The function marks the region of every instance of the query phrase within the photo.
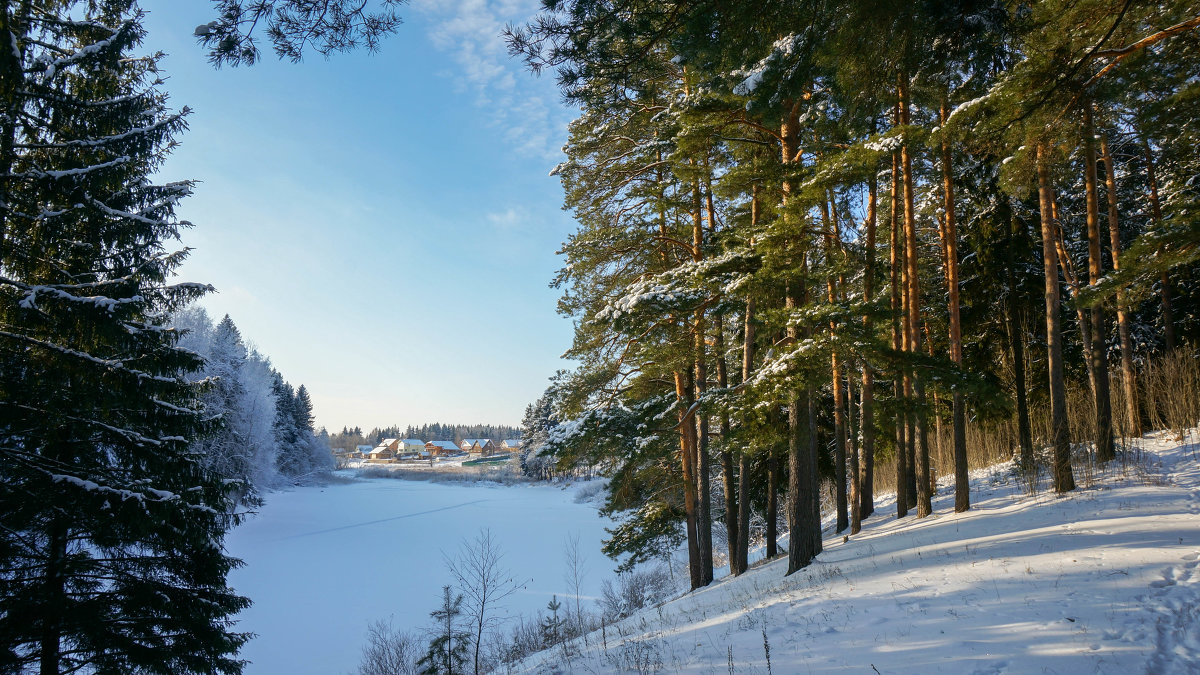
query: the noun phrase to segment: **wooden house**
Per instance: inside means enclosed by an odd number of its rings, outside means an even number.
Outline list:
[[[425,448],[431,457],[458,455],[461,451],[458,445],[451,441],[430,441],[425,444]]]
[[[464,439],[460,445],[463,450],[472,454],[486,457],[492,455],[497,451],[497,447],[495,443],[489,439]]]
[[[372,450],[367,457],[367,462],[378,463],[390,463],[395,461],[396,456],[394,451],[386,445],[380,445]]]

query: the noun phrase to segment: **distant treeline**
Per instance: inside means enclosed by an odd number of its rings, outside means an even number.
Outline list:
[[[418,426],[409,426],[402,428],[397,425],[384,428],[376,428],[364,434],[360,427],[344,427],[342,431],[330,435],[330,447],[351,449],[359,445],[378,445],[384,438],[416,438],[425,441],[452,441],[459,444],[464,438],[490,438],[498,443],[503,440],[520,438],[520,428],[506,425],[486,425],[482,424],[468,425],[435,423]]]

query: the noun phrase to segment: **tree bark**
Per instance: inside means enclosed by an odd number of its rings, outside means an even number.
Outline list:
[[[59,518],[53,516],[47,526],[47,544],[43,583],[44,616],[40,617],[39,662],[41,675],[59,675],[61,663],[62,611],[66,600],[62,568],[66,558],[67,533]]]
[[[789,433],[787,522],[789,526],[788,575],[808,565],[821,549],[818,484],[816,473],[815,420],[811,389],[806,386],[802,392],[788,393],[787,404]],[[800,161],[800,153],[798,141],[799,109],[795,101],[784,101],[784,118],[781,124],[781,143],[782,163],[786,165]],[[786,306],[793,309],[798,305],[796,293],[806,296],[808,279],[806,246],[798,252],[800,257],[797,289],[789,288],[786,297]],[[782,188],[782,202],[785,217],[792,186],[789,181],[784,181]],[[788,324],[787,332],[788,338],[797,339],[798,333],[795,324]],[[802,419],[807,408],[807,419]],[[805,328],[806,336],[811,328]]]
[[[1123,287],[1118,287],[1116,294],[1118,330],[1120,344],[1122,381],[1126,402],[1126,414],[1127,436],[1138,437],[1142,434],[1138,406],[1136,378],[1133,362],[1133,353],[1128,308]],[[1105,136],[1101,136],[1101,154],[1105,168],[1110,250],[1114,270],[1120,270],[1121,245],[1119,223],[1118,201],[1114,162]]]
[[[849,527],[848,502],[846,479],[847,475],[846,428],[842,365],[837,350],[833,349],[831,356],[831,377],[834,406],[834,440],[835,446],[834,461],[836,521],[836,532],[840,533]],[[831,215],[831,204],[824,200],[821,205],[822,218],[824,222],[826,257],[827,264],[833,264],[835,253],[836,226]],[[837,303],[837,283],[831,272],[826,280],[827,300],[831,306]],[[837,331],[836,323],[831,322],[829,327],[831,336]]]
[[[698,411],[692,416],[696,429],[696,443],[697,535],[697,543],[700,560],[701,585],[706,585],[713,580],[711,504],[708,415]],[[706,327],[707,323],[705,310],[702,306],[695,313],[693,328],[693,352],[694,374],[693,379],[694,401],[699,402],[707,388]],[[703,225],[702,196],[698,177],[692,180],[693,197],[692,262],[701,262],[704,257],[705,234]]]
[[[748,566],[748,536],[750,509],[749,488],[750,476],[749,457],[743,450],[738,457],[738,491],[737,504],[738,508],[736,534],[736,550],[731,559],[731,574],[739,575],[745,572]],[[753,369],[755,338],[755,299],[750,295],[747,299],[744,321],[743,344],[742,383],[750,379]],[[756,185],[752,190],[751,211],[751,225],[757,226],[759,218],[758,189]]]
[[[1098,304],[1090,309],[1091,338],[1092,342],[1091,357],[1095,383],[1094,400],[1096,419],[1096,457],[1099,462],[1111,461],[1115,457],[1109,385],[1108,363],[1104,341],[1104,319],[1102,307]],[[1102,277],[1095,135],[1091,102],[1084,104],[1084,137],[1086,208],[1086,219],[1088,242],[1088,257],[1089,285],[1095,287]]]
[[[1039,199],[1044,260],[1046,321],[1047,329],[1047,357],[1049,388],[1051,408],[1051,434],[1054,457],[1052,467],[1055,491],[1060,493],[1073,490],[1075,486],[1070,459],[1070,446],[1062,349],[1062,337],[1060,313],[1060,294],[1058,276],[1058,256],[1055,244],[1055,226],[1051,212],[1053,198],[1049,181],[1048,161],[1044,144],[1039,143],[1036,149]]]
[[[898,354],[904,350],[905,342],[902,321],[905,293],[903,289],[903,279],[904,253],[901,245],[900,222],[898,213],[900,208],[900,167],[898,154],[893,153],[890,204],[890,281],[893,339],[893,350]],[[904,384],[906,378],[898,371],[894,381],[894,397],[897,403],[895,424],[896,486],[897,519],[905,517],[908,509],[906,447],[907,407]]]
[[[959,289],[960,285],[957,243],[955,200],[952,155],[949,138],[943,135],[941,146],[945,216],[942,222],[941,234],[945,251],[946,275],[948,290],[949,337],[951,360],[961,369],[963,365],[962,334]],[[953,391],[952,415],[953,431],[953,454],[955,478],[955,512],[963,512],[970,508],[969,480],[966,441],[966,412],[964,395],[957,385]],[[940,110],[940,120],[944,127],[948,119],[947,100],[943,98]]]
[[[736,482],[733,457],[730,445],[731,421],[728,412],[721,412],[720,429],[722,484],[724,500],[724,520],[727,536],[727,551],[731,574],[733,571],[733,564],[736,554],[737,532],[737,515]],[[724,391],[729,391],[728,367],[725,353],[724,318],[719,314],[716,322],[715,343],[717,378],[717,386]]]
[[[869,363],[864,362],[862,372],[861,412],[860,417],[861,439],[861,472],[859,496],[859,521],[874,514],[874,494],[873,490],[875,435],[874,402],[874,373]],[[878,186],[877,177],[873,172],[869,182],[866,227],[866,264],[864,274],[864,302],[869,303],[873,296],[873,286],[875,270]],[[864,315],[863,319],[864,325],[870,326],[871,320],[869,316]]]
[[[698,537],[696,475],[695,466],[696,428],[691,419],[691,368],[686,371],[673,371],[679,411],[680,455],[683,475],[689,575],[692,589],[701,587],[703,583]]]
[[[1010,227],[1008,235],[1008,260],[1006,266],[1006,276],[1009,295],[1007,301],[1007,323],[1009,341],[1012,354],[1014,373],[1014,386],[1017,410],[1018,440],[1020,450],[1019,465],[1023,472],[1029,473],[1034,467],[1034,455],[1031,426],[1028,410],[1025,375],[1025,367],[1024,332],[1019,318],[1016,299],[1015,276],[1016,252],[1014,247],[1018,222],[1015,217],[1010,217]]]
[[[697,429],[697,477],[698,507],[697,519],[698,525],[698,544],[700,556],[702,582],[705,586],[713,580],[712,535],[709,441],[709,426],[707,414],[699,411],[694,416]],[[695,337],[695,384],[696,400],[699,401],[706,391],[707,369],[705,343],[705,327],[706,323],[703,310],[698,310],[696,322],[697,326]]]
[[[900,148],[903,171],[905,236],[908,304],[907,329],[909,337],[909,352],[914,355],[920,354],[920,303],[914,183],[912,173],[912,160],[907,139]],[[924,388],[923,379],[915,369],[910,369],[911,389],[915,399],[914,414],[916,491],[918,519],[932,514],[932,497],[930,487],[930,469],[928,439],[924,406]],[[899,80],[899,91],[901,124],[907,126],[910,122],[908,81],[906,75],[902,74]]]
[[[738,575],[746,571],[748,564],[748,538],[750,507],[749,493],[750,471],[748,454],[743,451],[738,456],[738,513],[736,535],[737,547],[731,565],[731,573]],[[754,321],[755,303],[753,297],[747,298],[743,344],[742,382],[749,381],[753,368],[755,330]],[[752,205],[752,220],[757,221],[757,194]]]

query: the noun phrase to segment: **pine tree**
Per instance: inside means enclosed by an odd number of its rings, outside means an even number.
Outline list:
[[[248,636],[230,631],[229,617],[250,603],[226,586],[226,575],[239,562],[223,554],[222,539],[231,522],[231,489],[187,447],[207,427],[198,404],[203,388],[183,376],[201,366],[196,356],[177,347],[179,334],[169,327],[169,313],[208,291],[207,285],[167,283],[185,255],[164,249],[184,225],[173,217],[176,206],[191,190],[190,182],[156,185],[150,179],[185,126],[185,113],[168,110],[155,57],[139,57],[133,52],[144,35],[133,0],[86,2],[31,0],[0,6],[0,39],[8,46],[0,56],[0,374],[0,636],[0,671],[57,672],[235,673],[242,669],[234,654]]]
[[[452,675],[465,673],[470,639],[470,634],[460,628],[461,607],[463,600],[462,595],[454,595],[447,584],[443,589],[442,605],[429,614],[435,621],[435,637],[430,641],[428,651],[416,664],[421,667],[421,675]]]

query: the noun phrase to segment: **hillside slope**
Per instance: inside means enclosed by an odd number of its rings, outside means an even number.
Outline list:
[[[896,521],[893,505],[883,498],[860,534],[843,543],[842,536],[827,535],[824,552],[810,567],[786,578],[784,558],[762,564],[739,578],[721,578],[712,585],[626,619],[569,646],[538,654],[520,665],[523,672],[857,673],[1200,673],[1200,445],[1194,432],[1184,444],[1160,435],[1148,435],[1124,468],[1115,466],[1062,498],[1044,490],[1031,497],[1005,464],[973,475],[973,510],[963,514],[952,513],[952,486],[940,484],[933,517]]]

